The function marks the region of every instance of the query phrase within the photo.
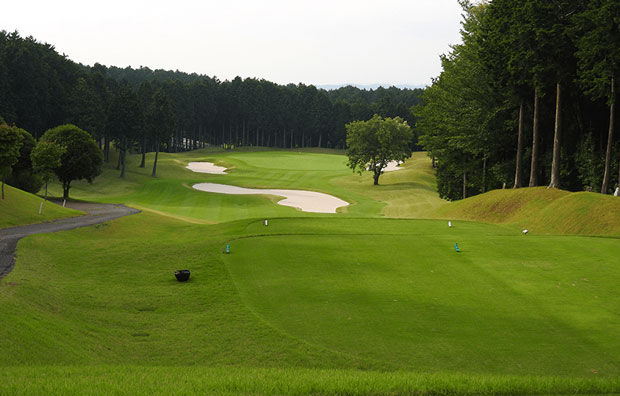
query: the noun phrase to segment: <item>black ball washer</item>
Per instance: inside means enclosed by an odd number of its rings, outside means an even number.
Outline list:
[[[183,282],[188,280],[190,276],[190,270],[176,270],[174,273],[176,278],[179,282]]]

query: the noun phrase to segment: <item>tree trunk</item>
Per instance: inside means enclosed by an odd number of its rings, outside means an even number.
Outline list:
[[[242,142],[243,146],[245,146],[247,141],[246,130],[246,125],[245,120],[243,120],[242,129]]]
[[[146,143],[146,139],[144,136],[142,139],[142,150],[141,162],[139,166],[139,168],[145,168],[145,161]]]
[[[104,136],[104,161],[107,163],[109,163],[110,159],[110,151],[109,134],[106,133]]]
[[[6,199],[5,198],[4,189],[4,181],[3,179],[1,183],[2,187],[1,185],[2,195],[2,200]]]
[[[70,181],[68,182],[62,182],[63,186],[63,199],[68,201],[69,197]]]
[[[467,198],[467,173],[465,170],[463,173],[463,180],[462,193],[462,197],[463,199]]]
[[[120,176],[121,178],[125,178],[126,157],[127,143],[127,139],[123,136],[121,146],[122,144],[120,159],[121,157],[121,172]]]
[[[560,149],[561,127],[561,84],[558,82],[556,86],[556,106],[554,138],[553,154],[551,175],[551,179],[548,188],[559,188],[560,164]]]
[[[318,147],[321,148],[322,146],[322,138],[323,134],[321,133],[319,134]]]
[[[539,141],[538,121],[539,105],[539,91],[538,87],[535,88],[534,101],[533,128],[533,135],[532,152],[530,174],[529,187],[533,187],[537,186],[538,161]]]
[[[486,177],[487,169],[486,171],[487,165],[487,159],[486,154],[484,158],[483,157],[482,183],[482,193],[485,193],[486,191]]]
[[[618,182],[617,187],[620,188],[620,162],[619,160],[618,173]]]
[[[522,184],[521,176],[523,144],[523,115],[525,103],[524,99],[522,99],[520,104],[519,115],[518,135],[517,150],[516,162],[515,177],[513,188],[521,188]]]
[[[156,148],[154,161],[153,165],[152,176],[154,179],[156,176],[156,172],[157,164],[159,149],[159,139],[156,139]]]
[[[435,169],[436,167],[436,159],[433,155],[432,160],[432,168]]]
[[[378,181],[380,176],[382,172],[382,168],[377,166],[378,165],[373,162],[372,167],[373,165],[373,173],[374,171],[373,178],[373,183],[374,185],[378,185],[379,184]]]
[[[615,105],[615,97],[614,78],[612,75],[611,82],[611,95],[610,114],[607,146],[606,150],[606,154],[604,174],[601,190],[602,195],[607,193],[610,176],[611,168],[611,154],[613,142],[614,121]]]

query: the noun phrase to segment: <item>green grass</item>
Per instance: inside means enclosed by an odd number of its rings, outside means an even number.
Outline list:
[[[620,198],[596,193],[580,192],[573,193],[556,189],[548,189],[544,187],[496,190],[439,207],[432,215],[445,219],[453,218],[496,223],[502,223],[517,227],[525,228],[536,233],[547,234],[560,234],[599,235],[620,236]]]
[[[56,219],[74,216],[82,214],[82,212],[62,207],[51,202],[43,200],[35,195],[19,190],[8,185],[5,185],[5,199],[0,201],[0,228],[11,227],[35,223],[51,221]],[[41,208],[41,214],[38,213]]]
[[[84,182],[75,183],[71,190],[71,196],[80,199],[114,203],[122,202],[145,210],[149,210],[187,220],[210,223],[257,217],[326,216],[321,214],[311,214],[292,208],[274,204],[278,198],[266,196],[239,196],[207,193],[191,189],[191,185],[201,182],[221,183],[254,188],[283,188],[313,190],[334,195],[352,204],[340,210],[342,216],[428,217],[430,212],[445,203],[435,195],[435,183],[429,161],[423,153],[415,153],[413,159],[407,162],[404,170],[385,173],[380,180],[381,186],[373,186],[370,172],[361,176],[353,173],[346,166],[345,155],[310,152],[270,151],[226,151],[218,149],[204,149],[188,153],[176,154],[162,153],[159,161],[157,178],[150,178],[151,168],[139,169],[139,155],[129,155],[126,180],[119,179],[119,172],[111,165],[106,166],[104,173],[91,184]],[[213,175],[194,173],[184,168],[190,161],[210,161],[231,169],[228,175]],[[51,189],[55,194],[62,194],[58,185]],[[147,164],[152,161],[151,156],[147,156]]]
[[[292,368],[188,367],[167,367],[103,366],[69,367],[48,366],[33,368],[8,368],[0,371],[0,396],[39,396],[43,388],[46,395],[80,396],[85,395],[129,395],[138,396],[171,395],[328,395],[501,395],[613,395],[620,386],[619,380],[579,379],[569,379],[539,376],[530,378],[510,376],[478,376],[450,374],[420,374],[412,372],[388,372],[345,370],[320,370]]]
[[[428,159],[420,154],[406,164],[406,169],[382,176],[381,186],[373,187],[370,176],[351,174],[339,154],[277,151],[228,152],[205,150],[163,157],[159,178],[151,180],[147,170],[131,168],[127,180],[119,182],[117,172],[110,168],[92,185],[78,183],[72,191],[75,197],[111,202],[128,202],[146,209],[142,213],[96,226],[26,238],[20,241],[17,266],[0,284],[0,395],[152,395],[235,394],[272,395],[525,394],[620,394],[620,298],[616,290],[620,276],[618,239],[567,235],[521,235],[516,225],[525,212],[506,223],[494,224],[455,220],[449,229],[445,220],[415,219],[452,206],[436,198]],[[317,216],[277,205],[269,198],[207,194],[186,188],[193,183],[207,180],[250,187],[301,188],[331,193],[355,203],[343,213]],[[192,160],[209,160],[234,168],[229,176],[195,175],[181,166]],[[540,203],[523,202],[538,214],[575,195],[573,210],[591,197],[578,194],[551,199],[541,191]],[[191,280],[186,283],[175,282],[173,270],[191,268]],[[231,246],[231,255],[221,254],[226,242]],[[463,252],[453,252],[456,241]]]
[[[268,228],[274,235],[240,239],[232,244],[233,254],[225,256],[225,261],[244,300],[259,317],[290,336],[336,351],[383,363],[386,368],[422,369],[426,372],[466,372],[479,374],[552,375],[590,375],[594,371],[603,376],[616,376],[620,369],[620,299],[615,291],[620,270],[616,264],[620,246],[616,239],[572,237],[525,237],[505,229],[478,223],[457,223],[448,231],[444,221],[361,220],[321,220],[321,230],[312,231],[319,221],[307,228],[301,219],[273,221]],[[462,253],[454,253],[454,241],[459,243]]]

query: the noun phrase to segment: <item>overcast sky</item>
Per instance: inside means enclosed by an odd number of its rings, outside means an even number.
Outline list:
[[[3,1],[0,13],[0,30],[19,31],[22,36],[33,36],[39,41],[49,43],[74,61],[89,65],[97,62],[106,65],[170,69],[216,76],[223,81],[237,76],[262,78],[282,84],[303,82],[316,85],[349,83],[358,84],[398,84],[425,85],[440,72],[439,55],[449,50],[449,45],[458,43],[461,13],[457,0],[294,0],[148,1],[116,0],[92,2],[82,0],[12,1]]]

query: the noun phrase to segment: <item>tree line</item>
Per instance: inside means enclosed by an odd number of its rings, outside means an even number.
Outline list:
[[[441,58],[442,72],[424,92],[421,104],[415,111],[421,143],[435,161],[440,195],[449,199],[459,199],[495,188],[531,186],[560,187],[574,191],[588,189],[610,194],[620,183],[620,140],[614,134],[616,78],[620,61],[620,2],[612,0],[494,0],[475,4],[466,0],[460,0],[464,13],[461,33],[462,42]]]
[[[21,37],[18,32],[0,31],[0,114],[8,125],[17,125],[38,138],[47,130],[63,124],[72,124],[90,133],[100,146],[106,162],[110,161],[110,148],[120,150],[118,169],[124,177],[126,152],[143,152],[141,167],[145,166],[144,153],[164,151],[173,152],[196,149],[211,145],[227,147],[260,146],[287,148],[309,147],[346,148],[346,123],[357,120],[369,120],[375,113],[385,117],[400,117],[413,126],[415,122],[411,108],[419,103],[422,89],[379,88],[375,90],[362,90],[351,86],[331,91],[319,89],[312,85],[299,84],[279,85],[268,81],[251,78],[221,81],[214,77],[175,71],[110,67],[101,65],[85,66],[71,61],[67,56],[58,54],[52,45],[41,43],[31,37]],[[153,165],[153,176],[156,172],[156,161]]]

